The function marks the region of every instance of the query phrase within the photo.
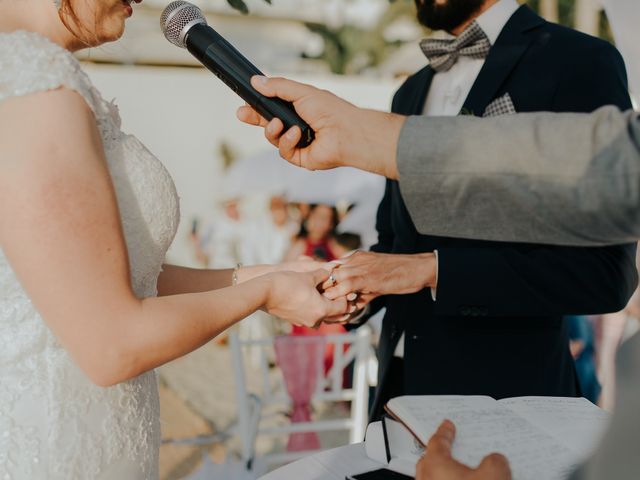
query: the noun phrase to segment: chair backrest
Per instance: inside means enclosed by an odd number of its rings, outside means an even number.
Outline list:
[[[354,331],[342,334],[334,334],[323,336],[324,344],[333,346],[333,356],[330,370],[325,372],[323,361],[314,361],[313,368],[317,368],[315,391],[311,397],[313,402],[334,402],[349,401],[351,405],[349,416],[343,419],[321,420],[285,425],[277,427],[261,427],[260,421],[265,408],[272,405],[290,406],[292,402],[288,394],[282,374],[269,368],[271,361],[274,357],[274,337],[256,340],[241,340],[235,331],[230,335],[238,410],[238,424],[242,445],[242,458],[249,462],[255,457],[254,446],[256,437],[260,434],[275,434],[293,432],[336,430],[348,430],[351,443],[363,441],[367,423],[368,395],[367,366],[371,350],[371,331],[366,325]],[[259,348],[258,362],[250,371],[246,370],[243,351],[248,348],[254,349]],[[343,380],[344,371],[352,364],[352,383],[346,386]],[[313,337],[287,337],[286,342],[310,343]],[[274,461],[298,458],[303,454],[278,455]]]

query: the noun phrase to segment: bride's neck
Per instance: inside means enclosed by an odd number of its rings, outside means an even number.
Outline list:
[[[46,37],[65,48],[72,50],[73,44],[73,38],[60,19],[52,0],[22,0],[18,1],[0,1],[0,32],[6,33],[18,30],[25,30],[38,33]]]

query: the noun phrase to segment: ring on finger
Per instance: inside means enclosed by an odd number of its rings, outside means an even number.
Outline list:
[[[331,281],[332,286],[338,285],[337,284],[337,280],[334,273],[331,273],[330,277],[329,278],[330,283]]]

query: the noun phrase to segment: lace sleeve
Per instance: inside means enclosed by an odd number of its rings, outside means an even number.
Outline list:
[[[6,99],[64,87],[78,92],[85,100],[89,106],[95,113],[100,104],[88,78],[81,68],[76,58],[68,51],[35,32],[18,31],[0,35],[0,102]]]

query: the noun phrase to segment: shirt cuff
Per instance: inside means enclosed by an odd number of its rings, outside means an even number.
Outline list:
[[[437,295],[438,275],[439,265],[438,250],[434,250],[435,259],[436,263],[435,284],[435,286],[430,288],[432,300],[435,302],[437,301]]]

